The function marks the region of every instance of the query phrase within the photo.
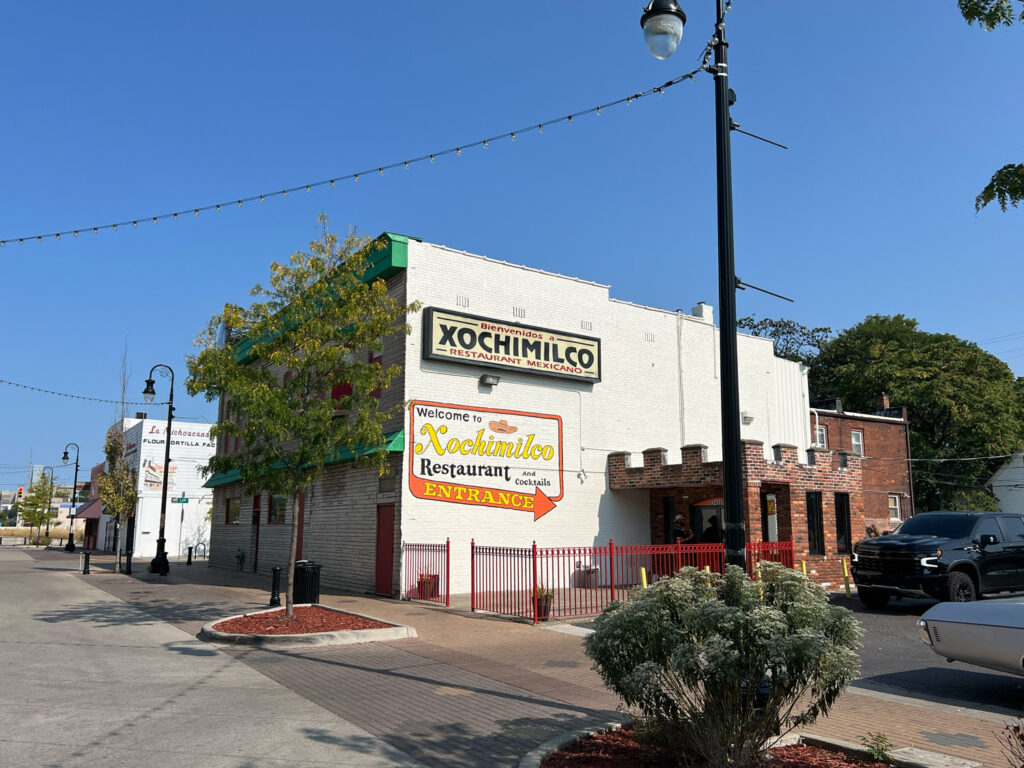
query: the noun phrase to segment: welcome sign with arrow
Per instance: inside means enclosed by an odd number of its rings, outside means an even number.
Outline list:
[[[411,404],[409,432],[411,436],[409,486],[414,497],[442,502],[490,507],[533,513],[534,521],[550,512],[563,495],[562,420],[553,415],[416,401]]]

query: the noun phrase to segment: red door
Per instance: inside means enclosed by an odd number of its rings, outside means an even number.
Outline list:
[[[390,596],[393,594],[394,536],[395,510],[394,505],[378,505],[377,510],[376,568],[375,587],[375,594]]]

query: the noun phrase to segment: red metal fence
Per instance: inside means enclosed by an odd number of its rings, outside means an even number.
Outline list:
[[[450,606],[450,539],[443,544],[403,543],[404,561],[404,574],[402,596],[408,599],[417,599],[435,602]]]
[[[540,548],[484,547],[471,543],[471,609],[531,619],[535,622],[551,617],[568,617],[601,613],[613,600],[629,601],[631,588],[642,585],[644,575],[649,584],[686,566],[722,573],[725,567],[724,544],[615,545],[610,539],[608,545]],[[757,562],[768,560],[793,566],[792,541],[747,544],[748,571],[753,577]]]

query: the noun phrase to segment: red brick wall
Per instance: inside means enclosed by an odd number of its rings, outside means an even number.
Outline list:
[[[900,499],[901,516],[905,519],[913,513],[911,506],[911,483],[907,439],[908,425],[906,421],[877,420],[851,414],[818,411],[817,419],[811,414],[812,427],[816,422],[827,429],[828,448],[832,450],[849,451],[851,444],[850,433],[854,430],[862,430],[864,455],[862,460],[865,525],[876,525],[880,531],[890,529],[889,494],[897,494]],[[864,529],[860,528],[854,539],[863,538]]]
[[[760,493],[776,493],[780,539],[793,538],[796,566],[806,561],[809,576],[818,583],[842,584],[842,560],[847,556],[838,554],[835,509],[835,493],[844,493],[849,495],[852,541],[858,540],[865,527],[862,461],[858,455],[846,455],[846,468],[841,467],[839,452],[815,451],[815,465],[800,464],[795,446],[775,445],[776,461],[766,461],[760,441],[743,441],[742,474],[744,489],[744,514],[748,541],[762,541]],[[651,543],[663,543],[665,536],[663,497],[675,498],[677,511],[687,511],[691,503],[722,494],[722,463],[703,461],[704,446],[684,446],[681,450],[681,463],[669,465],[664,448],[645,450],[643,467],[626,467],[626,453],[613,453],[608,456],[609,483],[612,490],[635,488],[650,488]],[[806,493],[818,490],[822,495],[825,556],[810,556],[806,512]]]

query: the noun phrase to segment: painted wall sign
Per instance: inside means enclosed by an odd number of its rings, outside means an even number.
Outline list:
[[[410,408],[409,489],[416,498],[452,503],[492,507],[533,513],[534,521],[548,513],[563,496],[562,422],[560,416],[419,401],[414,401]]]
[[[426,308],[424,320],[423,356],[427,359],[440,360],[597,382],[601,380],[600,339],[501,321],[434,308]]]

